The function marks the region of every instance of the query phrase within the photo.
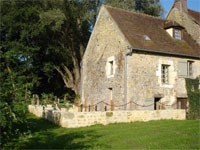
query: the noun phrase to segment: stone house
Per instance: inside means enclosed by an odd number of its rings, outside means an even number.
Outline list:
[[[175,0],[174,3],[171,8],[166,18],[169,20],[175,21],[177,22],[184,27],[187,31],[192,37],[193,39],[197,41],[200,46],[200,12],[194,10],[188,9],[187,4],[187,0]]]
[[[149,110],[160,109],[169,109],[186,108],[187,98],[187,94],[185,86],[185,78],[197,78],[200,74],[200,46],[191,37],[186,31],[184,27],[175,22],[143,14],[128,11],[104,5],[101,8],[82,61],[81,102],[84,105],[89,105],[97,110],[140,110],[145,109]]]

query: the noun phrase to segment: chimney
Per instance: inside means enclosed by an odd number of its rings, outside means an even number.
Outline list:
[[[178,8],[181,12],[188,12],[187,5],[187,0],[175,0],[174,3],[174,7]]]

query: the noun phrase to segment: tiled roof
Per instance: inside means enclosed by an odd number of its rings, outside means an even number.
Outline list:
[[[185,28],[176,22],[174,21],[165,21],[164,23],[164,27],[163,25],[164,29],[174,28],[172,27],[178,27],[182,29],[183,29]]]
[[[191,56],[200,57],[200,48],[198,45],[183,28],[182,31],[183,29],[182,35],[183,33],[183,40],[176,40],[174,39],[165,31],[166,23],[171,24],[173,24],[173,22],[170,23],[167,19],[167,21],[163,19],[143,14],[139,13],[132,12],[126,11],[122,9],[108,6],[104,6],[116,23],[118,27],[124,35],[129,42],[133,48],[149,50],[150,51],[154,51],[167,53],[171,53]],[[148,41],[145,37],[149,37]]]
[[[188,14],[193,18],[194,18],[197,23],[200,24],[200,12],[194,11],[195,10],[188,9]]]

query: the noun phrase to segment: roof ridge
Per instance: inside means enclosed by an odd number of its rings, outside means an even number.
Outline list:
[[[122,11],[124,11],[128,13],[132,13],[135,14],[149,17],[160,20],[165,21],[167,20],[164,18],[162,18],[155,16],[147,14],[137,11],[133,10],[133,11],[122,9],[124,8],[115,7],[108,5],[106,5],[104,4],[105,7],[109,7],[114,9],[118,9]]]

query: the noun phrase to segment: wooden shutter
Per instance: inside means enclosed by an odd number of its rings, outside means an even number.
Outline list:
[[[179,61],[178,64],[178,75],[181,76],[187,76],[187,61]]]

